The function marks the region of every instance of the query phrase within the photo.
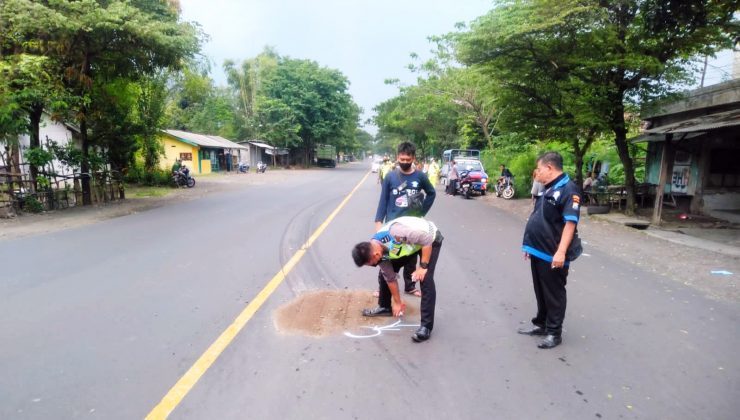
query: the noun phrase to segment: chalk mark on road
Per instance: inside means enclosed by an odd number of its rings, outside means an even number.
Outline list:
[[[345,331],[344,335],[350,338],[370,338],[379,336],[385,331],[400,331],[404,327],[419,327],[419,324],[403,324],[400,319],[395,322],[391,324],[383,326],[370,326],[372,327],[365,326],[361,328],[363,328],[372,330],[372,332],[367,335],[357,335],[350,332]]]

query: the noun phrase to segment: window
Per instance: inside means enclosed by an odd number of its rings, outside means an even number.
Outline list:
[[[180,160],[183,161],[192,161],[192,153],[180,153]]]

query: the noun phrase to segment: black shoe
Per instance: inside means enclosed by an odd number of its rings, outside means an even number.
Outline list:
[[[393,311],[389,308],[381,307],[382,306],[377,306],[377,307],[369,309],[363,309],[362,314],[362,315],[367,317],[386,316],[391,316]]]
[[[529,327],[521,327],[516,331],[520,334],[534,336],[542,336],[546,335],[546,333],[545,329],[539,326],[533,326]]]
[[[557,346],[562,343],[562,337],[550,334],[549,334],[538,344],[538,348],[543,349],[549,349],[553,348]]]
[[[431,331],[429,328],[421,326],[417,330],[412,336],[412,340],[417,343],[420,342],[425,341],[429,339],[431,335]]]

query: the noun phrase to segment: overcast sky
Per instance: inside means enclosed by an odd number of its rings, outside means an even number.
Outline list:
[[[416,77],[405,68],[411,61],[409,54],[415,52],[428,59],[431,47],[426,37],[453,31],[456,22],[468,23],[491,9],[491,0],[181,0],[183,20],[198,22],[210,37],[203,50],[212,63],[212,76],[218,84],[226,84],[221,64],[228,58],[238,61],[256,56],[267,45],[275,47],[279,54],[302,59],[311,59],[322,65],[340,70],[350,81],[350,92],[356,101],[364,110],[363,121],[371,116],[373,107],[383,101],[396,95],[397,88],[383,84],[386,78],[398,78],[405,84],[413,84]],[[732,65],[732,52],[725,52],[715,60],[710,60],[705,85],[717,83],[729,75]],[[365,126],[367,130],[375,134],[375,127]]]
[[[340,70],[350,81],[350,92],[356,101],[364,110],[363,121],[372,115],[372,108],[379,103],[398,94],[395,87],[383,85],[386,78],[397,78],[410,85],[416,78],[405,68],[411,61],[409,54],[414,51],[426,58],[431,47],[426,38],[431,35],[439,35],[452,31],[456,22],[469,22],[487,12],[491,6],[491,0],[238,0],[181,0],[183,20],[198,22],[211,39],[204,47],[204,52],[212,62],[212,76],[218,84],[226,84],[221,65],[226,58],[238,61],[258,55],[266,45],[274,46],[280,54],[295,58],[316,60],[321,65]],[[372,134],[376,133],[375,127],[366,127]]]

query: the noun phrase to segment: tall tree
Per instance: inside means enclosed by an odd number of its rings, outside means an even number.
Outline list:
[[[264,102],[271,106],[261,108],[270,112],[287,126],[298,127],[297,138],[288,134],[285,140],[287,144],[293,138],[300,142],[288,145],[301,147],[303,164],[307,167],[312,162],[314,147],[321,143],[337,145],[338,141],[353,132],[358,122],[359,110],[348,91],[349,82],[343,74],[337,70],[319,66],[317,62],[280,57],[275,69],[262,83],[259,95],[265,99],[258,99],[258,103]],[[274,121],[270,117],[265,120]],[[258,118],[265,118],[264,114]]]
[[[558,113],[583,128],[569,136],[582,136],[586,145],[593,129],[597,132],[602,121],[614,135],[614,141],[624,168],[627,196],[627,212],[632,213],[635,201],[634,165],[627,140],[626,108],[640,100],[666,94],[672,87],[671,83],[687,77],[686,66],[688,59],[698,53],[708,53],[730,45],[733,33],[737,33],[737,24],[731,16],[738,8],[738,0],[721,2],[694,0],[623,0],[617,1],[595,0],[512,0],[498,2],[490,13],[478,19],[467,33],[460,37],[460,58],[466,64],[486,66],[510,73],[506,80],[519,80],[518,84],[508,86],[516,88],[546,109],[562,103],[542,101],[542,96],[532,91],[528,78],[532,76],[531,67],[519,68],[516,63],[537,62],[541,71],[549,67],[549,76],[561,82],[554,86],[560,92],[553,92],[573,107],[559,107],[566,113]],[[563,121],[554,114],[551,122]],[[588,121],[599,123],[589,127]]]
[[[89,171],[90,139],[89,127],[90,105],[97,78],[102,77],[109,80],[118,77],[135,78],[154,73],[162,68],[177,68],[183,60],[198,50],[199,42],[197,30],[193,25],[179,22],[175,3],[158,0],[112,0],[103,2],[92,0],[59,0],[51,2],[36,2],[28,0],[5,0],[12,3],[8,20],[20,28],[19,22],[27,22],[22,29],[28,33],[37,25],[36,31],[44,35],[38,43],[48,46],[42,52],[57,63],[64,71],[66,87],[77,97],[74,115],[79,124],[83,158],[81,168],[82,174],[83,204],[91,204]]]

